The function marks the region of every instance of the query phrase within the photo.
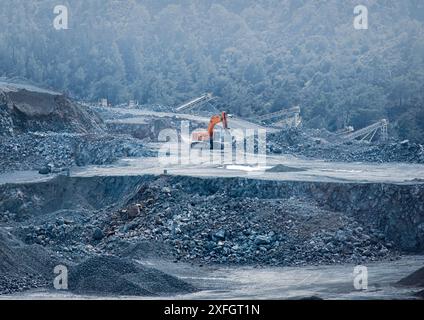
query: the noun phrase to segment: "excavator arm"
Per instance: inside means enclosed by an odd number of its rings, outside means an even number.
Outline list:
[[[227,130],[228,129],[228,125],[227,116],[226,112],[222,112],[220,115],[216,115],[212,116],[209,123],[207,132],[197,132],[193,133],[192,140],[195,142],[201,142],[209,140],[211,150],[212,148],[213,150],[213,143],[214,129],[217,124],[221,123],[223,124],[223,128]]]
[[[228,129],[227,114],[224,112],[223,111],[221,115],[215,115],[211,117],[208,128],[208,133],[210,138],[213,138],[214,129],[216,125],[222,122],[223,124],[224,129]]]
[[[227,131],[228,127],[227,116],[225,112],[221,112],[223,113],[220,115],[216,115],[211,117],[208,128],[208,132],[210,144],[210,148],[212,151],[213,147],[213,141],[214,129],[216,125],[222,122],[223,124],[224,129],[226,129]]]

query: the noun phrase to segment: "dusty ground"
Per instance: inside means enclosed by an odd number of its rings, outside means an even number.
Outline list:
[[[161,260],[144,261],[143,264],[173,275],[199,288],[201,290],[191,294],[166,296],[162,299],[297,299],[315,296],[324,299],[417,299],[414,294],[421,289],[414,287],[401,287],[396,285],[397,281],[411,273],[424,264],[424,256],[406,256],[395,262],[378,262],[367,265],[369,278],[367,290],[356,290],[353,285],[353,265],[294,267],[279,267],[263,268],[241,267],[198,267],[180,263],[176,264]],[[0,296],[0,299],[100,299],[138,299],[133,296],[124,296],[116,297],[93,295],[77,295],[67,292],[61,292],[41,289],[43,290],[33,290],[20,294]],[[159,297],[147,296],[141,299],[156,299]]]
[[[210,176],[217,177],[241,177],[270,180],[303,181],[324,181],[365,183],[370,182],[395,183],[424,183],[424,165],[420,164],[390,163],[384,164],[329,162],[318,160],[305,160],[289,156],[267,156],[266,166],[250,168],[246,165],[232,166],[232,163],[221,165],[211,164],[207,161],[200,165],[162,165],[156,157],[132,158],[122,159],[111,165],[97,166],[75,167],[70,170],[71,176],[79,177],[102,176],[134,176],[144,174],[162,174],[166,168],[168,174],[206,177]],[[56,175],[42,176],[34,171],[26,171],[0,174],[0,184],[18,182],[34,182],[52,178]],[[279,164],[291,167],[305,169],[304,171],[288,172],[266,172],[265,170]]]

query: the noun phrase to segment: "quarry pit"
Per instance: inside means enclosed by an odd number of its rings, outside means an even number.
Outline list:
[[[26,87],[11,88],[1,94],[3,124],[0,175],[0,251],[3,257],[0,263],[0,298],[71,298],[175,298],[182,299],[237,298],[301,299],[315,297],[330,299],[415,298],[420,286],[396,286],[398,281],[422,266],[424,249],[424,171],[422,147],[405,143],[386,145],[382,162],[360,161],[364,156],[375,155],[376,146],[354,145],[359,152],[343,155],[355,162],[320,158],[318,153],[334,147],[331,142],[324,142],[324,149],[314,140],[290,142],[286,153],[275,152],[275,148],[267,149],[266,162],[258,167],[230,161],[215,164],[206,160],[195,165],[183,157],[179,164],[164,164],[156,157],[161,145],[157,140],[158,133],[167,127],[178,128],[182,120],[191,121],[195,127],[203,127],[208,117],[142,110],[81,106],[59,95]],[[352,284],[352,272],[360,264],[370,269],[370,291],[357,291]],[[53,288],[54,268],[59,265],[70,269],[69,290],[64,292]],[[243,119],[233,118],[232,123],[234,129],[263,127]],[[49,109],[31,103],[33,95],[42,95],[42,100],[52,104]],[[278,144],[293,132],[284,133],[271,129],[270,134],[280,134]],[[351,148],[351,144],[338,144],[332,154]],[[307,157],[297,151],[305,147],[316,157]],[[41,131],[48,123],[48,132]],[[222,150],[213,150],[219,156]]]

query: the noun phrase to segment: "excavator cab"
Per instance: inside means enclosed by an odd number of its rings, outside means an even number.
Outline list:
[[[208,128],[207,132],[193,132],[192,137],[192,141],[191,146],[192,148],[197,145],[207,143],[209,140],[209,146],[211,150],[214,149],[214,129],[217,124],[222,123],[223,128],[227,130],[229,129],[228,125],[227,114],[226,112],[223,112],[219,115],[215,115],[211,117]]]

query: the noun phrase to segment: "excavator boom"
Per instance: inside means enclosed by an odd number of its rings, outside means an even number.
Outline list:
[[[211,117],[208,127],[207,132],[194,132],[192,136],[192,145],[196,143],[209,141],[210,143],[210,148],[213,149],[213,143],[214,129],[217,124],[222,123],[223,127],[226,131],[228,129],[228,125],[227,116],[226,112],[223,112],[219,115],[215,115]]]

